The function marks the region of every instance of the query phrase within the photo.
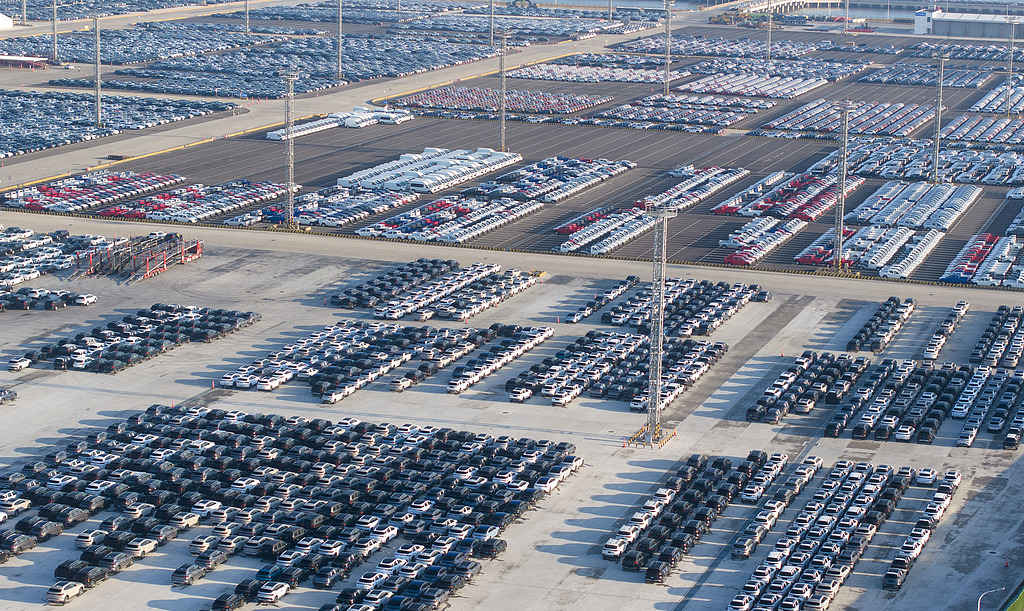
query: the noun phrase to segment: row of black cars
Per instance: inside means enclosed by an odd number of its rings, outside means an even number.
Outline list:
[[[6,507],[41,506],[38,518],[18,522],[19,528],[0,533],[0,548],[16,553],[31,548],[39,539],[105,510],[116,511],[100,524],[108,534],[98,548],[86,548],[90,568],[144,536],[162,544],[177,537],[190,512],[240,524],[238,530],[259,556],[270,563],[307,537],[334,542],[335,556],[309,555],[293,560],[287,578],[297,584],[317,575],[323,580],[336,568],[346,575],[376,548],[368,540],[378,527],[428,549],[444,539],[455,568],[473,556],[496,556],[506,545],[492,535],[504,530],[582,464],[572,444],[500,437],[442,428],[374,424],[347,419],[339,423],[201,408],[184,409],[155,405],[146,410],[25,466],[20,472],[0,473],[0,492]],[[439,575],[427,585],[423,579],[396,580],[392,584],[405,602],[399,609],[424,609],[409,592],[444,586],[456,590],[467,580]],[[75,565],[73,573],[65,566],[58,578],[94,582],[102,578],[94,569]],[[200,578],[203,570],[185,568],[183,578]],[[266,568],[272,579],[283,578],[274,568]],[[465,537],[469,533],[487,533],[485,539]]]
[[[901,299],[895,296],[891,296],[885,301],[880,303],[877,310],[847,344],[847,352],[857,352],[866,347],[877,354],[886,348],[908,319],[916,307],[916,301],[912,298]]]
[[[624,280],[618,282],[611,288],[604,291],[599,295],[595,294],[593,300],[588,301],[575,312],[566,317],[566,323],[577,323],[596,312],[634,286],[639,282],[639,276],[631,275]]]
[[[447,260],[420,258],[354,286],[345,289],[329,298],[330,305],[352,309],[356,307],[373,308],[394,298],[414,288],[460,268],[460,264],[454,260]]]
[[[746,411],[746,421],[778,423],[791,412],[808,414],[821,404],[835,405],[840,403],[858,381],[872,361],[864,357],[851,357],[845,354],[837,355],[827,352],[819,354],[814,351],[804,351],[762,394]]]
[[[662,583],[683,556],[708,533],[712,525],[730,504],[738,500],[741,491],[753,477],[774,464],[766,452],[753,451],[733,469],[731,458],[725,457],[708,457],[699,453],[691,455],[684,466],[679,469],[605,542],[602,552],[604,558],[621,562],[622,570],[636,572],[644,571],[647,583]],[[787,504],[793,497],[789,493],[782,502]]]
[[[758,285],[745,286],[741,284],[730,285],[724,282],[714,283],[708,280],[682,279],[666,279],[666,297],[664,315],[664,333],[670,336],[708,335],[757,295],[762,288]],[[650,330],[651,303],[653,298],[650,288],[638,291],[624,302],[603,313],[601,317],[601,323],[635,327],[640,334],[648,335]]]
[[[0,287],[0,312],[8,310],[29,310],[40,309],[52,311],[64,309],[70,305],[86,305],[84,301],[78,302],[79,294],[64,290],[51,291],[28,287],[22,287],[14,291],[6,292],[6,287]]]
[[[103,372],[116,372],[185,343],[212,341],[261,320],[259,313],[159,303],[101,327],[94,328],[26,353],[24,357],[34,364],[52,358],[54,369],[76,369]]]

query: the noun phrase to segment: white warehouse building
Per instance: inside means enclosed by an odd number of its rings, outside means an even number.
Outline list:
[[[938,8],[933,9],[921,9],[915,12],[914,35],[930,35],[971,38],[994,38],[1005,39],[1009,37],[1011,26],[1004,15],[990,14],[958,13],[947,13]],[[1024,24],[1017,24],[1015,35],[1018,39],[1024,33]]]

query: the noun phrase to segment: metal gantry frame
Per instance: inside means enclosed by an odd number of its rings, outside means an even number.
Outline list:
[[[94,17],[94,36],[95,56],[94,60],[95,82],[95,121],[97,127],[102,127],[102,105],[101,82],[101,52],[100,47],[101,43],[100,38],[100,16]]]
[[[1011,114],[1011,98],[1013,82],[1013,68],[1015,45],[1015,32],[1017,25],[1020,21],[1020,17],[1015,15],[1007,15],[1003,17],[1007,22],[1009,26],[1009,40],[1008,57],[1007,76],[1005,97],[1006,101],[1005,115],[1008,119]]]
[[[844,221],[846,198],[846,185],[848,173],[849,127],[849,114],[857,108],[857,104],[849,100],[841,102],[840,109],[842,120],[842,136],[840,153],[839,176],[837,186],[837,204],[835,210],[835,223],[834,230],[835,234],[833,246],[833,267],[840,270],[843,268]]]
[[[287,149],[286,155],[287,173],[287,198],[285,214],[285,226],[289,229],[295,229],[294,210],[295,182],[294,177],[294,85],[299,76],[296,71],[289,71],[282,76],[287,82],[286,103],[287,127],[286,131]]]
[[[944,68],[945,61],[949,59],[949,54],[944,52],[933,55],[938,62],[936,103],[935,106],[935,116],[933,142],[933,154],[932,165],[929,180],[932,184],[936,184],[940,183],[938,173],[941,133],[942,100],[943,94]]]
[[[645,438],[646,446],[659,447],[663,439],[661,427],[661,410],[662,366],[664,331],[665,279],[668,224],[668,220],[676,216],[676,211],[662,206],[647,209],[646,213],[656,219],[654,252],[652,258],[652,300],[650,322],[649,351],[649,382],[648,386],[647,419]]]

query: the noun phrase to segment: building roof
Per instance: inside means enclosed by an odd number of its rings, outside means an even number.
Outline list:
[[[991,14],[955,13],[949,13],[937,11],[932,14],[933,21],[952,21],[963,22],[1003,24],[1007,23],[1005,15]]]

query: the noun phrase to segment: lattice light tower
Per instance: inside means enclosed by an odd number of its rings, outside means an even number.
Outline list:
[[[767,46],[766,55],[767,63],[770,65],[772,58],[772,27],[773,15],[772,11],[771,0],[768,0],[767,7]]]
[[[833,267],[840,270],[843,266],[844,224],[846,197],[846,186],[848,171],[849,127],[849,114],[857,108],[857,103],[847,100],[840,104],[840,110],[842,118],[842,138],[841,142],[837,200],[835,214]]]
[[[843,25],[843,34],[845,35],[849,33],[849,24],[850,20],[849,11],[849,0],[845,0],[844,5],[845,3],[845,15]]]
[[[52,0],[52,32],[51,30],[52,40],[51,58],[54,62],[58,61],[57,40],[57,0]]]
[[[939,176],[939,160],[941,133],[942,99],[943,95],[944,67],[945,61],[949,59],[949,54],[945,52],[938,53],[933,56],[938,61],[937,86],[933,142],[933,153],[932,166],[929,178],[929,182],[936,184],[940,183]]]
[[[285,216],[285,226],[289,229],[297,228],[294,217],[294,202],[295,190],[294,167],[294,83],[300,77],[296,71],[291,71],[284,74],[283,77],[287,83],[286,102],[287,127],[286,132],[287,150],[286,154],[287,174],[287,181],[286,185],[287,197]]]
[[[652,259],[652,299],[650,323],[650,342],[649,377],[647,411],[648,418],[645,439],[646,445],[659,448],[665,437],[661,428],[661,408],[662,368],[664,329],[665,278],[668,224],[668,220],[676,216],[676,211],[662,206],[646,209],[646,213],[656,219],[654,252]]]
[[[494,37],[495,33],[494,26],[494,0],[490,0],[489,5],[489,46],[492,47],[494,46]]]
[[[250,21],[249,4],[249,0],[244,0],[244,22],[245,34],[248,35],[250,34]]]
[[[1005,114],[1008,119],[1011,114],[1011,98],[1013,82],[1013,66],[1015,46],[1015,32],[1017,25],[1020,21],[1020,16],[1014,15],[1007,15],[1003,17],[1007,22],[1009,26],[1009,39],[1007,73],[1005,103]]]
[[[27,18],[27,0],[22,0],[21,7],[21,25],[24,26],[28,25]]]
[[[102,105],[101,82],[100,19],[97,15],[94,19],[94,36],[95,56],[94,60],[95,80],[95,122],[97,127],[102,127]]]
[[[664,7],[665,5],[665,65],[664,88],[664,94],[667,96],[670,92],[670,79],[671,57],[671,4],[673,0],[665,0]]]
[[[343,7],[343,0],[338,0],[337,15],[337,56],[336,60],[337,64],[336,68],[336,78],[339,82],[343,80],[343,17],[342,13]]]
[[[505,61],[507,50],[507,42],[510,35],[508,31],[503,30],[498,32],[501,41],[499,61],[500,88],[499,107],[499,151],[506,152],[506,119],[507,91]]]

